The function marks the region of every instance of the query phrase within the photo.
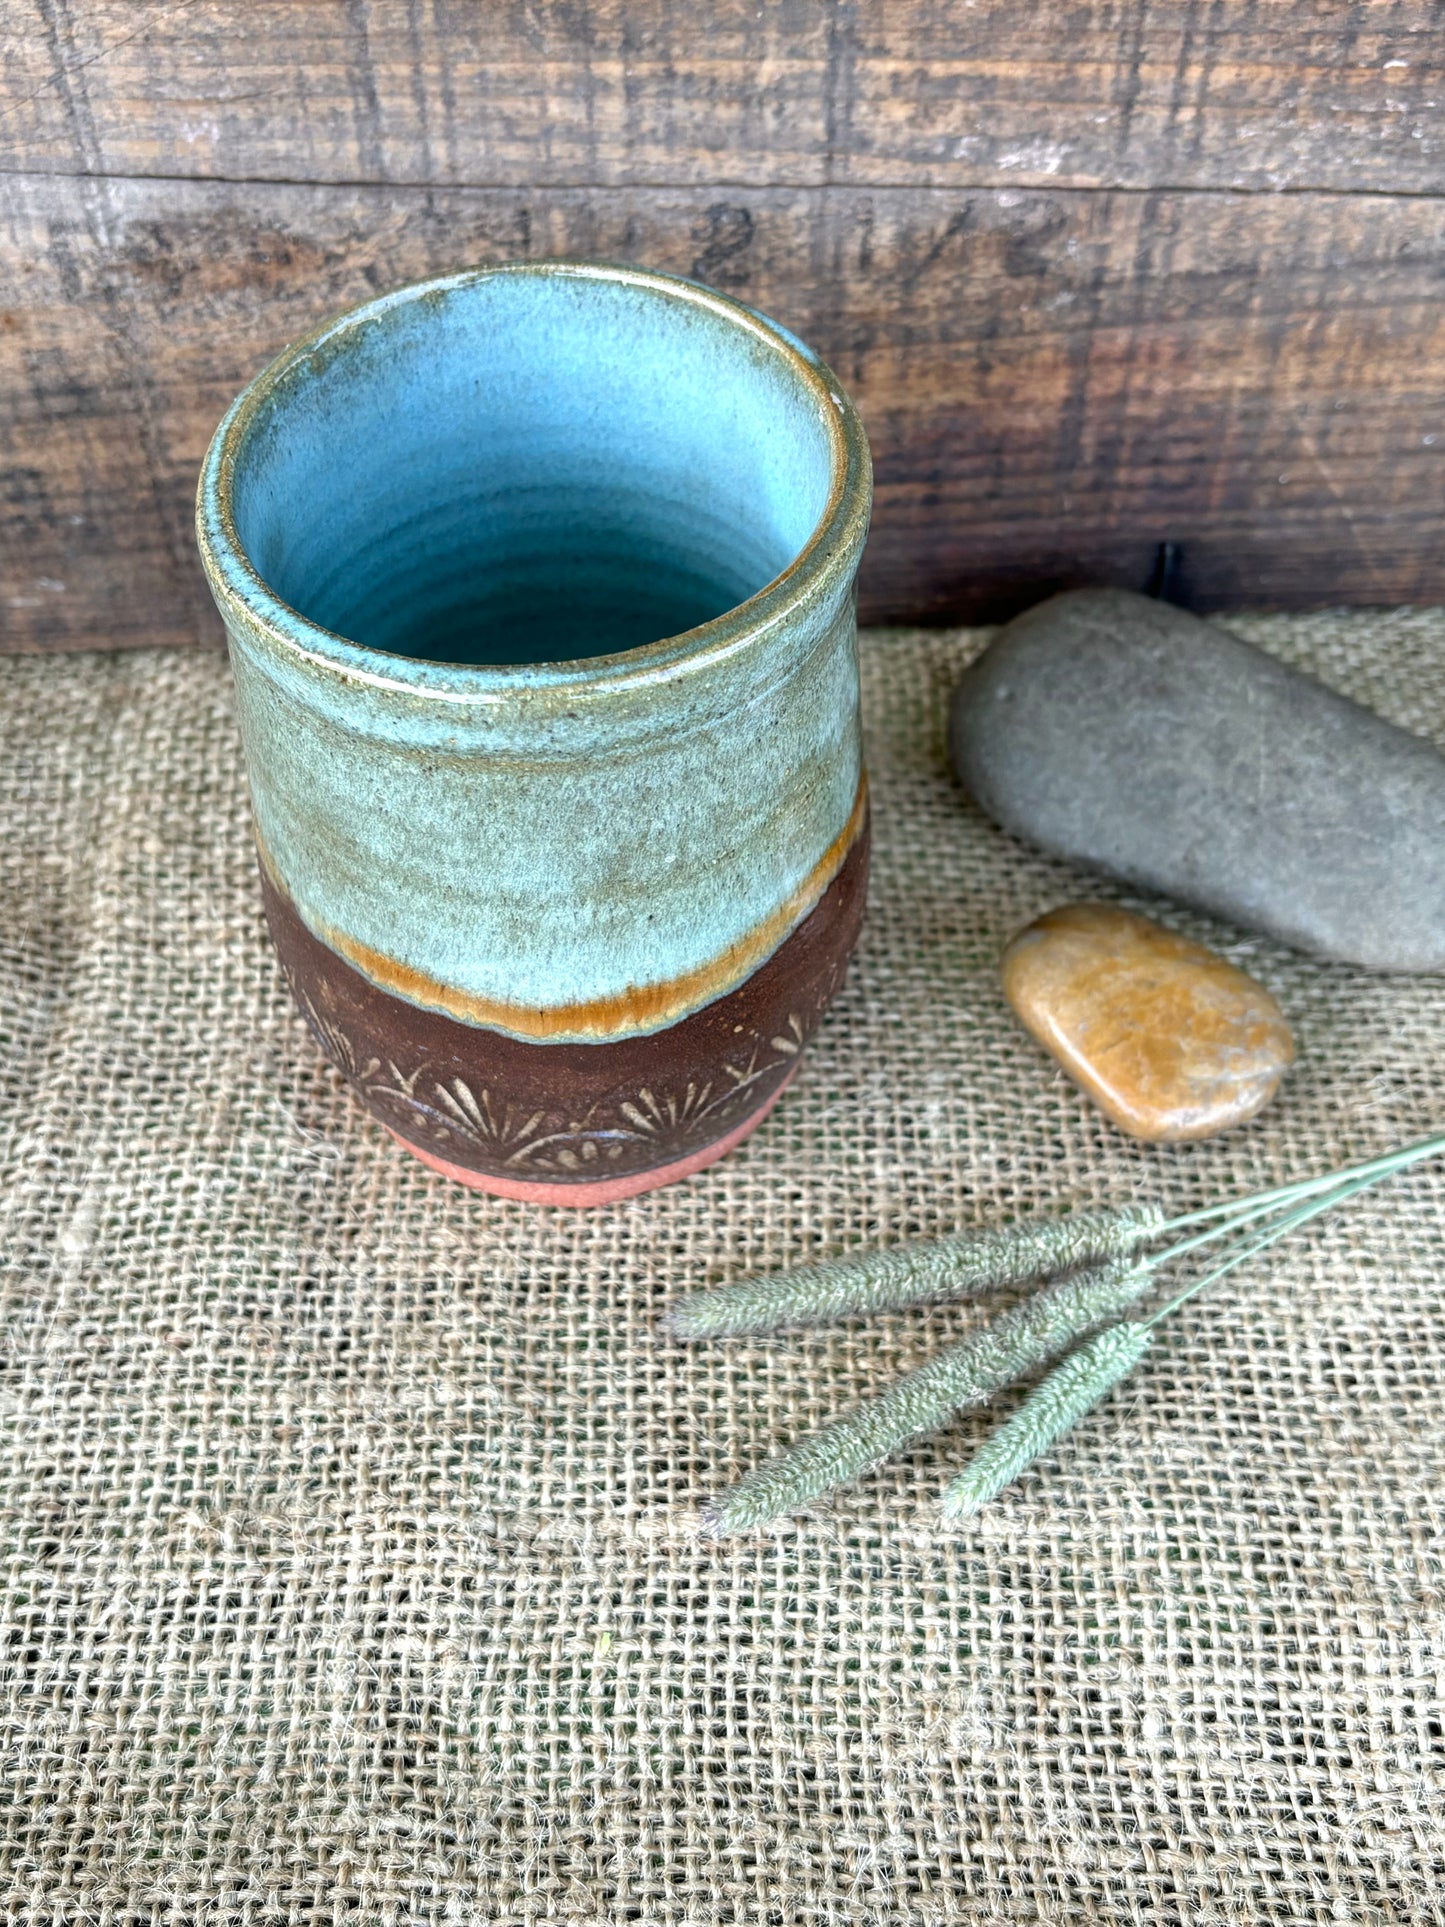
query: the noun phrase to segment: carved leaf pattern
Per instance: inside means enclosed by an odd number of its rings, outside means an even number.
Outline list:
[[[458,1163],[509,1171],[578,1176],[605,1165],[651,1165],[720,1136],[765,1097],[796,1060],[832,989],[830,981],[809,1017],[794,1012],[770,1038],[743,1037],[711,1074],[668,1090],[655,1080],[579,1117],[515,1106],[454,1065],[423,1061],[406,1068],[370,1053],[330,1014],[317,1007],[336,1001],[324,979],[314,985],[314,997],[292,977],[292,987],[306,1020],[326,1056],[382,1120],[402,1135]]]

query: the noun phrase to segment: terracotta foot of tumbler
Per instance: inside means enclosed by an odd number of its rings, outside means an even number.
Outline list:
[[[858,417],[829,370],[782,328],[697,284],[627,268],[555,261],[464,273],[372,300],[289,348],[242,393],[217,431],[200,480],[197,529],[210,584],[229,633],[268,919],[295,996],[322,1047],[378,1121],[435,1171],[503,1197],[569,1204],[605,1204],[689,1175],[735,1146],[775,1104],[842,976],[859,928],[866,889],[868,804],[860,744],[853,588],[871,501],[869,454]]]

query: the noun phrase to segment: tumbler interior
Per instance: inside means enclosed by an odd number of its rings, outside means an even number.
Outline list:
[[[377,652],[438,662],[517,665],[617,654],[693,629],[744,602],[789,568],[823,519],[835,484],[837,438],[826,397],[793,350],[731,312],[648,282],[521,270],[437,284],[370,305],[277,368],[235,445],[231,498],[235,536],[257,574],[279,598],[312,623]]]

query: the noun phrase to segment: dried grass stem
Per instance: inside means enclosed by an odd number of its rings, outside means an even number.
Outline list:
[[[906,1308],[1010,1288],[1077,1269],[1129,1257],[1156,1234],[1164,1215],[1153,1203],[1021,1223],[995,1230],[962,1232],[944,1239],[836,1259],[685,1296],[665,1314],[665,1329],[682,1340],[744,1335],[822,1323],[842,1316]]]
[[[979,1403],[1052,1357],[1083,1332],[1131,1304],[1150,1288],[1153,1268],[1120,1259],[1056,1281],[902,1378],[881,1394],[752,1472],[718,1501],[708,1520],[717,1533],[745,1530],[794,1511],[873,1466],[913,1439],[936,1430],[958,1412]]]

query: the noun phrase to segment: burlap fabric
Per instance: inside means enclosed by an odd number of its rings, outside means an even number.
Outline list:
[[[942,753],[945,695],[977,636],[905,633],[864,639],[877,850],[868,933],[846,991],[779,1112],[723,1166],[659,1196],[572,1216],[454,1190],[405,1157],[345,1094],[289,1006],[261,921],[227,671],[209,652],[6,662],[0,798],[0,1149],[4,1338],[0,1882],[10,1922],[1279,1922],[1411,1922],[1445,1919],[1444,1172],[1421,1168],[1188,1308],[1125,1389],[970,1529],[944,1529],[935,1500],[986,1422],[970,1417],[809,1515],[734,1543],[697,1536],[700,1499],[983,1315],[962,1306],[789,1338],[684,1350],[658,1341],[658,1310],[686,1285],[1039,1208],[1153,1196],[1181,1208],[1418,1137],[1443,1116],[1445,979],[1391,980],[1324,965],[1165,907],[1271,986],[1297,1026],[1300,1064],[1265,1117],[1216,1143],[1169,1151],[1126,1144],[1010,1021],[995,974],[1006,935],[1047,906],[1109,887],[1031,853],[986,824],[950,783]],[[1407,725],[1445,736],[1445,616],[1398,613],[1235,625]]]

